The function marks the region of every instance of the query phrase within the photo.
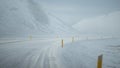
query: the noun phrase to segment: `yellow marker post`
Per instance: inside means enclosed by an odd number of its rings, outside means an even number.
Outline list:
[[[32,36],[29,36],[29,39],[32,40]]]
[[[74,42],[74,37],[72,37],[72,42]]]
[[[55,37],[58,38],[59,38],[59,36]]]
[[[63,49],[64,43],[63,39],[61,42],[62,46]]]
[[[101,56],[98,56],[97,68],[102,68],[102,63],[103,55],[99,55]]]

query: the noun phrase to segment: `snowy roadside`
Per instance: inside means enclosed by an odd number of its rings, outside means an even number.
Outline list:
[[[96,68],[97,66],[97,59],[99,55],[103,54],[103,68],[119,68],[120,66],[120,59],[119,61],[120,53],[120,39],[105,39],[103,40],[88,40],[80,41],[82,40],[73,43],[69,43],[64,46],[64,48],[58,50],[59,52],[58,51],[60,58],[60,60],[62,64],[65,68]],[[117,47],[115,46],[119,46],[119,48]],[[112,45],[112,49],[111,47]]]
[[[38,39],[33,39],[25,42],[5,44],[0,44],[3,46],[0,46],[0,68],[20,68],[96,68],[97,66],[97,59],[99,55],[103,54],[103,68],[119,68],[120,66],[120,61],[119,59],[120,55],[119,51],[120,52],[119,48],[118,48],[120,44],[120,39],[113,39],[95,40],[81,40],[75,39],[73,43],[71,40],[71,38],[55,38],[52,39],[48,38],[44,39],[40,38],[41,39],[36,38]],[[61,40],[63,39],[64,41],[64,46],[62,49],[61,44]]]
[[[44,42],[49,41],[53,41],[55,39],[45,38],[30,38],[32,39],[28,38],[1,38],[0,40],[0,44],[4,44],[13,43],[26,41],[31,41],[31,40]]]
[[[10,39],[12,38],[8,38],[6,39],[0,39],[0,44],[12,43],[19,42],[23,41],[24,40],[28,40],[26,39],[12,39],[14,38]]]

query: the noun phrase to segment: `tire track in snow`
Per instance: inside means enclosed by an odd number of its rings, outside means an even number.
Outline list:
[[[46,55],[48,51],[49,47],[44,47],[46,48],[43,48],[40,54],[38,59],[34,68],[44,68],[44,60],[46,59]]]
[[[49,60],[49,64],[50,68],[58,68],[56,62],[56,57],[54,52],[55,52],[53,48],[51,48],[49,52],[48,58]]]
[[[59,45],[58,47],[58,42],[55,43],[50,47],[48,56],[49,64],[49,68],[61,68],[60,65],[59,60],[58,62],[59,56],[58,58],[57,52]]]
[[[33,61],[31,63],[29,62],[28,66],[27,66],[28,68],[59,68],[56,60],[56,54],[57,54],[56,52],[57,52],[57,50],[56,51],[57,47],[55,46],[53,47],[54,44],[50,44],[50,46],[46,46],[46,47],[42,48],[42,50],[40,50],[40,53],[37,53],[37,55],[35,56],[33,51],[33,55],[31,55],[31,57],[29,56],[29,60]],[[40,55],[38,56],[38,54]],[[54,59],[55,61],[53,61]],[[37,58],[35,59],[35,58]],[[56,43],[55,43],[56,44]],[[38,51],[39,51],[39,50]],[[32,59],[32,60],[31,59]]]

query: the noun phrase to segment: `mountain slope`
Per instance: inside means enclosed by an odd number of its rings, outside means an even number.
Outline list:
[[[49,16],[49,15],[45,13],[40,4],[34,0],[11,0],[13,1],[9,0],[0,0],[0,37],[15,36],[20,36],[37,35],[46,35],[63,34],[73,34],[74,31],[71,27],[68,26],[63,23],[62,23],[56,19],[54,19],[50,17]],[[73,31],[71,31],[72,29]],[[51,21],[52,20],[54,21]]]
[[[87,19],[85,19],[81,21],[74,25],[73,26],[73,27],[81,32],[81,33],[86,34],[101,35],[112,35],[119,36],[120,34],[119,29],[120,31],[120,18],[119,20],[120,16],[120,11],[115,11],[117,12],[109,13],[108,15],[104,15],[93,18]]]

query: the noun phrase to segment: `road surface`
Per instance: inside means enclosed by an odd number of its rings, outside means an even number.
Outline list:
[[[119,44],[120,46],[120,40],[116,39],[117,40],[76,40],[73,42],[72,43],[70,38],[64,38],[64,46],[62,49],[61,44],[61,38],[55,38],[53,39],[47,38],[45,39],[39,39],[25,40],[9,43],[3,42],[5,43],[0,43],[0,68],[96,68],[97,61],[97,57],[101,54],[103,54],[103,67],[106,68],[119,68],[120,66],[120,59],[119,61],[120,54],[120,50]],[[114,46],[118,46],[117,48]]]

